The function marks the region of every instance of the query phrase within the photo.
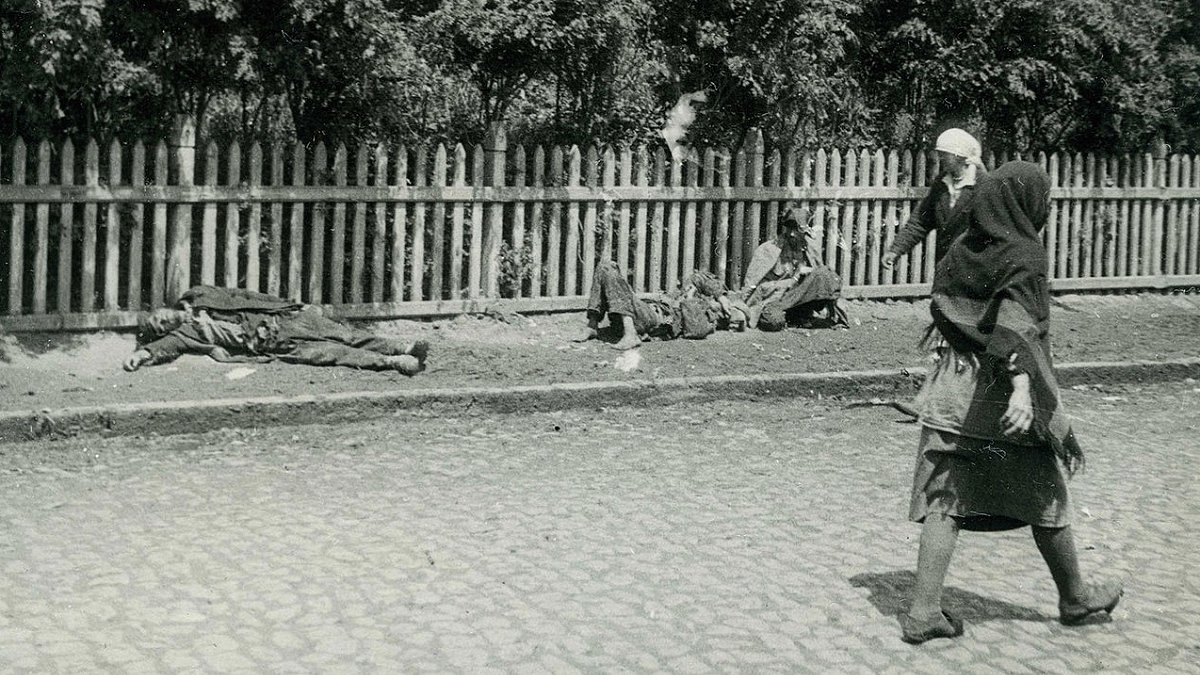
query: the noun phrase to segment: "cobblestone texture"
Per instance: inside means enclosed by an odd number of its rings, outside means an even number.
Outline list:
[[[801,400],[445,419],[410,415],[353,426],[230,431],[165,438],[90,439],[0,446],[0,672],[544,673],[609,672],[773,672],[1200,673],[1200,551],[1196,547],[1199,390],[1191,383],[1105,393],[1069,391],[1068,402],[1091,452],[1089,469],[1075,481],[1077,534],[1084,570],[1125,578],[1128,592],[1111,624],[1070,629],[1057,624],[1055,591],[1027,532],[964,535],[948,583],[946,605],[969,623],[964,638],[912,647],[900,642],[897,621],[913,577],[918,528],[904,520],[917,429],[886,409],[844,409]]]

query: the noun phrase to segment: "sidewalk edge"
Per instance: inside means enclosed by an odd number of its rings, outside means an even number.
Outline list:
[[[406,410],[420,410],[422,414],[504,413],[643,405],[661,405],[684,401],[699,402],[791,396],[822,399],[905,398],[915,392],[925,372],[920,368],[908,369],[676,378],[503,387],[436,389],[161,402],[0,412],[0,443],[91,434],[120,436],[146,434],[170,435],[226,427],[259,427],[301,423],[341,423],[378,418]],[[1175,381],[1200,376],[1200,358],[1161,361],[1089,362],[1059,365],[1056,369],[1061,387],[1083,384]]]

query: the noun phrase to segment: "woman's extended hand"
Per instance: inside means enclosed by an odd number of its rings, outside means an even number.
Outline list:
[[[1007,409],[1001,419],[1004,434],[1011,436],[1017,435],[1028,431],[1032,425],[1034,416],[1030,386],[1030,376],[1026,373],[1019,373],[1012,377],[1013,390],[1010,396]]]

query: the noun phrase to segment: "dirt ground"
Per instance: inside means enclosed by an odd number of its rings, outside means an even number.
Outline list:
[[[778,333],[717,333],[699,341],[648,342],[632,352],[618,352],[604,342],[573,343],[569,340],[585,325],[582,313],[462,317],[435,321],[395,321],[372,324],[371,329],[385,335],[426,339],[432,346],[427,370],[411,379],[397,374],[279,364],[220,364],[203,357],[185,356],[175,362],[130,373],[121,370],[121,361],[135,349],[133,335],[105,332],[82,334],[0,334],[0,410],[32,410],[158,401],[255,397],[424,388],[486,387],[699,376],[864,370],[923,366],[924,358],[915,345],[928,322],[927,301],[852,301],[845,304],[853,325],[850,330],[792,329]],[[1055,299],[1052,318],[1055,359],[1060,363],[1091,361],[1163,360],[1200,356],[1200,295],[1139,294],[1061,296]]]

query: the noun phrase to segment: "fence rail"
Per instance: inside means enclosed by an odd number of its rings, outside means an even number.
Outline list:
[[[508,147],[503,127],[495,127],[482,145],[353,148],[278,144],[195,148],[193,129],[185,119],[171,143],[125,145],[42,141],[30,148],[20,139],[0,147],[0,238],[10,244],[7,266],[0,270],[0,324],[10,330],[58,330],[132,326],[137,312],[169,303],[191,284],[202,283],[254,289],[329,307],[346,317],[373,318],[451,314],[497,307],[520,311],[582,309],[596,260],[613,258],[641,293],[673,288],[691,269],[710,270],[736,288],[755,245],[775,234],[779,212],[787,202],[808,206],[826,262],[842,276],[848,296],[899,297],[926,294],[933,269],[933,236],[887,269],[880,258],[938,172],[937,154],[904,150],[765,150],[762,136],[753,131],[739,149],[709,148],[674,156],[663,146],[610,148]],[[1043,154],[1031,157],[1052,175],[1051,211],[1045,232],[1055,290],[1200,287],[1200,157],[1159,153],[1130,156]],[[987,156],[990,167],[1010,158]]]

